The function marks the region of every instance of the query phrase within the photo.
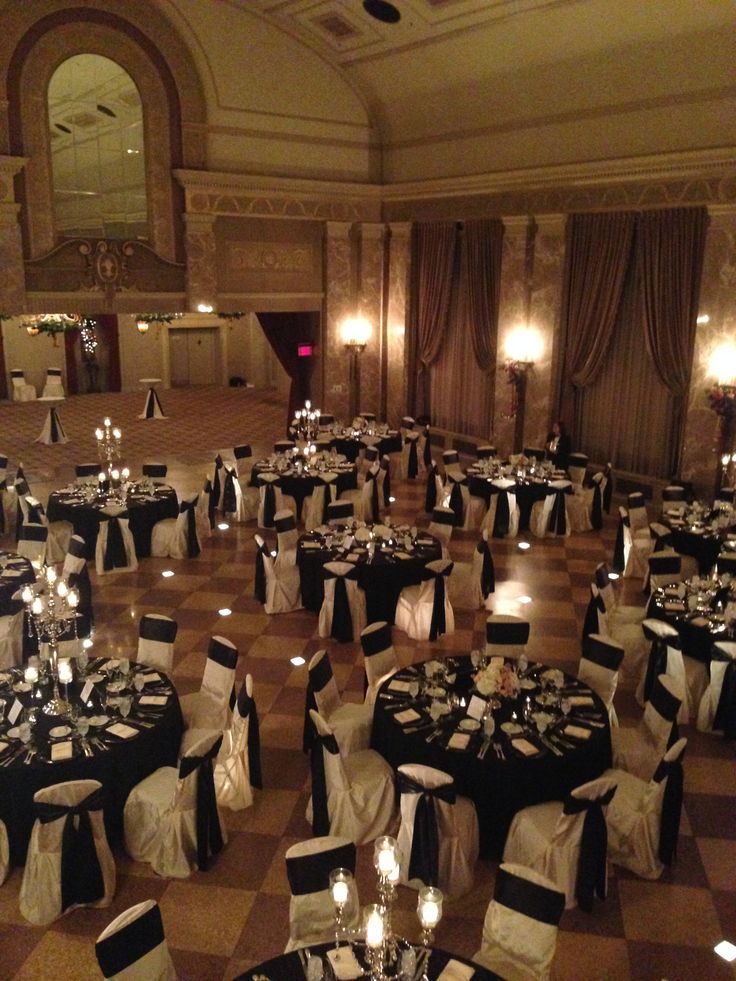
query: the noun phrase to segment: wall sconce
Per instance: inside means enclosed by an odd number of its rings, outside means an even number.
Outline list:
[[[517,371],[526,372],[538,361],[542,353],[543,347],[542,339],[537,329],[527,326],[518,326],[511,331],[505,341],[506,364],[513,363]]]
[[[147,333],[149,329],[149,324],[146,320],[140,319],[136,321],[136,327],[139,334],[143,335]]]
[[[341,338],[346,350],[350,356],[350,406],[349,410],[351,417],[355,417],[359,409],[360,401],[360,356],[365,349],[371,334],[371,325],[366,318],[359,314],[353,317],[346,318],[342,323],[340,329]]]
[[[725,342],[716,347],[712,352],[708,361],[708,372],[714,379],[716,384],[723,389],[732,391],[736,389],[736,344]]]
[[[208,303],[199,303],[197,307],[197,312],[204,313],[208,314],[213,312],[213,305]]]

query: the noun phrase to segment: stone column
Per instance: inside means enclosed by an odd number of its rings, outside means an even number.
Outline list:
[[[349,402],[349,358],[340,336],[340,326],[344,318],[354,313],[355,304],[352,251],[350,236],[351,224],[347,222],[327,222],[327,238],[325,248],[325,312],[323,330],[323,403],[320,408],[347,422]]]
[[[186,213],[185,218],[185,233],[187,304],[189,311],[195,311],[200,303],[212,304],[217,310],[217,281],[216,248],[214,229],[215,218],[212,214]]]
[[[410,408],[406,403],[408,388],[408,347],[406,340],[409,306],[409,281],[411,266],[411,223],[407,222],[390,223],[390,235],[386,311],[386,335],[384,387],[382,413],[391,425],[397,425],[402,416],[406,415]]]
[[[360,225],[361,240],[359,276],[359,299],[357,307],[371,324],[372,332],[365,350],[360,357],[361,386],[360,405],[356,408],[373,412],[381,418],[381,396],[384,385],[384,374],[382,368],[385,345],[384,287],[385,227],[382,223],[364,223]]]
[[[14,188],[14,177],[25,165],[25,158],[0,156],[0,311],[6,314],[21,313],[25,308],[25,284],[21,232],[18,220],[20,205],[15,201]]]

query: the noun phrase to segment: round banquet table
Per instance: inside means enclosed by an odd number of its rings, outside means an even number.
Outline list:
[[[529,805],[563,799],[572,789],[598,776],[611,765],[611,746],[608,714],[602,701],[593,691],[567,674],[561,692],[569,697],[583,699],[587,704],[573,707],[566,724],[558,710],[546,708],[556,718],[545,736],[547,745],[535,734],[518,734],[533,745],[536,754],[527,757],[512,746],[512,736],[501,729],[514,711],[521,720],[522,702],[527,695],[534,701],[539,693],[540,677],[547,669],[542,665],[532,665],[527,672],[528,683],[534,682],[534,687],[522,690],[518,699],[499,699],[501,706],[494,711],[496,730],[486,751],[482,754],[483,738],[481,730],[470,733],[467,749],[450,749],[447,744],[465,715],[465,708],[454,710],[434,724],[428,714],[429,699],[422,695],[415,699],[397,689],[406,687],[405,683],[423,678],[423,670],[414,666],[402,670],[382,685],[374,710],[371,745],[395,768],[404,763],[416,763],[432,766],[453,775],[458,793],[473,800],[478,814],[482,857],[500,858],[510,823],[516,812]],[[468,700],[473,693],[472,664],[468,656],[447,659],[448,668],[457,672],[450,691]],[[567,725],[585,729],[590,735],[581,739],[560,732]],[[409,709],[418,717],[403,725],[393,716]]]
[[[13,596],[20,587],[27,583],[35,582],[35,573],[29,560],[16,553],[0,550],[0,616],[8,616],[19,612],[23,607],[21,600],[14,600]]]
[[[543,501],[551,490],[549,486],[549,480],[565,479],[569,476],[564,472],[555,472],[549,479],[537,477],[516,477],[512,474],[509,479],[515,480],[514,485],[507,490],[514,494],[519,508],[519,531],[528,531],[533,504]],[[467,474],[469,495],[482,498],[488,507],[493,494],[499,493],[499,488],[493,485],[492,481],[499,478],[485,473],[473,472],[469,469]]]
[[[306,977],[306,971],[303,967],[299,949],[277,956],[256,966],[237,976],[233,981],[299,981]],[[471,981],[502,981],[498,975],[466,958],[448,952],[439,948],[433,947],[426,965],[426,977],[431,981],[435,981],[442,973],[447,965],[452,961],[473,967],[474,971],[471,976]],[[324,957],[334,944],[325,944],[313,945],[310,949],[312,954]],[[364,965],[363,944],[354,944],[353,951],[360,964]],[[443,929],[440,921],[438,933]],[[369,977],[367,973],[360,977]],[[420,948],[415,948],[419,954]]]
[[[376,547],[371,558],[366,542],[354,541],[346,552],[339,544],[343,532],[332,528],[326,535],[317,531],[300,536],[297,551],[297,562],[300,572],[302,602],[305,609],[319,614],[324,597],[324,564],[334,561],[351,561],[356,565],[358,586],[365,591],[367,622],[386,621],[393,624],[397,600],[402,589],[422,582],[422,571],[428,562],[441,558],[441,545],[437,539],[423,530],[413,539],[410,552],[399,546]],[[404,536],[401,530],[395,529],[400,540]]]
[[[376,447],[380,456],[392,453],[400,453],[402,448],[401,437],[399,431],[390,431],[385,434],[379,434],[374,432],[370,434],[364,433],[357,435],[334,435],[330,445],[335,447],[337,452],[344,455],[349,461],[354,462],[358,458],[360,451],[366,449],[366,444],[362,442],[362,437],[370,435],[376,441],[372,444]]]
[[[674,583],[658,588],[653,592],[648,605],[647,616],[670,623],[680,633],[683,654],[709,665],[713,643],[733,639],[725,622],[723,610],[726,605],[736,599],[736,595],[730,591],[730,585],[722,585],[720,580],[708,579],[700,588],[689,579],[683,584]],[[690,597],[700,597],[694,609],[690,609]],[[683,585],[685,596],[681,595]]]
[[[126,508],[129,519],[129,527],[135,544],[136,556],[140,559],[151,555],[151,537],[154,525],[159,521],[168,518],[176,518],[178,514],[178,504],[176,492],[170,487],[156,484],[153,494],[132,492],[128,495]],[[73,525],[74,533],[80,535],[86,543],[86,558],[94,558],[101,511],[108,503],[104,497],[88,502],[81,491],[74,490],[56,491],[49,496],[47,511],[49,521],[68,521]]]
[[[40,708],[49,696],[45,685],[43,697],[31,701],[39,686],[29,692],[14,690],[24,680],[22,671],[0,673],[0,701],[5,703],[0,732],[0,764],[0,819],[5,823],[9,838],[11,864],[23,865],[35,815],[32,796],[40,789],[67,780],[92,779],[100,781],[106,793],[104,814],[107,833],[111,844],[123,838],[123,810],[128,795],[134,786],[161,766],[176,765],[183,726],[178,697],[168,678],[132,661],[131,676],[139,672],[151,679],[140,696],[134,692],[134,704],[127,720],[111,718],[107,724],[90,727],[87,739],[89,756],[85,753],[71,722],[63,718],[47,715]],[[8,711],[16,698],[26,707],[37,706],[32,745],[39,750],[29,763],[25,762],[28,752],[19,739],[9,734]],[[103,716],[105,709],[107,676],[99,670],[107,661],[91,662],[86,675],[91,679],[99,676],[103,679],[96,683],[85,714]],[[70,740],[72,745],[72,758],[50,762],[51,746]],[[69,684],[69,701],[78,705],[84,679],[78,679]],[[128,738],[118,737],[108,730],[117,722],[124,723],[136,731]],[[50,728],[69,724],[73,733],[62,740],[51,739]],[[166,698],[165,706],[140,705],[140,697]]]
[[[280,474],[277,484],[283,493],[294,498],[296,506],[296,521],[300,520],[304,500],[312,494],[320,479],[320,471],[311,469],[307,472],[299,472],[291,468],[283,471],[275,470],[271,467],[260,462],[252,467],[250,484],[260,488],[259,474],[266,472]],[[357,468],[355,464],[347,463],[336,463],[325,467],[323,472],[328,471],[337,473],[336,487],[338,496],[345,490],[357,488]]]

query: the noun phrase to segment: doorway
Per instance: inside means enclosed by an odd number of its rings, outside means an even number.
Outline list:
[[[193,328],[169,329],[170,381],[172,387],[179,387],[209,385],[218,382],[217,360],[218,328],[197,327]]]

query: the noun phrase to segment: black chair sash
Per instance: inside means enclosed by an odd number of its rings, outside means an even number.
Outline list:
[[[606,883],[607,829],[603,808],[609,804],[617,790],[613,786],[610,790],[593,800],[568,796],[564,806],[564,814],[574,815],[585,811],[576,879],[576,898],[581,909],[591,913],[594,895],[603,900],[606,895]]]
[[[203,756],[186,756],[182,758],[178,774],[182,780],[197,770],[197,807],[196,824],[197,846],[197,863],[200,871],[206,871],[210,865],[210,860],[222,850],[224,844],[217,806],[213,764],[222,744],[222,735]]]
[[[462,492],[462,481],[452,481],[452,488],[450,496],[449,505],[455,515],[455,524],[460,528],[464,521],[464,502]]]
[[[436,464],[432,463],[428,464],[425,499],[425,505],[424,509],[426,513],[431,514],[436,506],[437,500],[436,478],[438,470]]]
[[[128,560],[119,519],[119,516],[110,516],[105,518],[107,525],[107,537],[103,561],[103,567],[106,572],[116,568],[124,567],[128,564]]]
[[[350,843],[307,855],[286,858],[287,877],[292,895],[305,895],[328,890],[330,872],[338,868],[345,868],[355,873],[357,848],[354,843]]]
[[[491,593],[495,592],[495,568],[491,552],[487,542],[483,538],[477,544],[476,549],[483,557],[481,575],[481,592],[485,600]]]
[[[196,525],[196,506],[198,498],[192,499],[194,500],[182,502],[180,506],[180,513],[186,513],[186,530],[187,554],[190,559],[199,556],[201,550]]]
[[[409,479],[415,479],[418,474],[417,436],[413,435],[405,437],[404,443],[409,446],[408,457],[407,475]]]
[[[167,618],[161,618],[149,615],[143,615],[139,622],[139,638],[147,640],[165,643],[174,643],[178,630],[178,626],[175,620]]]
[[[618,526],[612,561],[612,570],[620,574],[624,572],[625,565],[624,556],[624,516],[620,515]]]
[[[126,968],[136,963],[146,955],[164,942],[164,929],[159,906],[156,904],[148,911],[110,936],[97,942],[95,946],[96,956],[104,977],[109,978],[115,977]]]
[[[492,532],[492,536],[496,538],[502,538],[508,535],[510,526],[510,512],[507,491],[503,489],[496,494],[496,507]]]
[[[602,504],[602,498],[600,482],[595,481],[593,485],[593,489],[591,511],[591,525],[594,530],[599,530],[603,527]]]
[[[400,794],[420,794],[415,813],[408,875],[409,879],[417,878],[429,885],[437,885],[439,866],[439,837],[435,801],[439,799],[451,804],[455,804],[456,796],[455,788],[453,783],[434,788],[427,788],[404,773],[397,772],[397,789]]]
[[[293,514],[289,513],[277,519],[274,519],[274,523],[277,534],[282,534],[296,529],[296,520]]]
[[[259,546],[256,553],[255,566],[254,589],[254,596],[261,604],[265,604],[267,599],[266,582],[266,576],[264,558],[265,548],[265,544]]]
[[[309,713],[311,708],[317,712],[318,709],[314,693],[323,689],[333,677],[329,656],[324,655],[316,665],[309,670],[308,683],[305,701],[305,706],[303,730],[303,752],[308,753],[312,746],[316,733]]]
[[[556,535],[562,536],[566,535],[567,530],[566,517],[566,503],[565,498],[571,492],[571,488],[559,488],[554,490],[555,500],[549,518],[547,530]]]
[[[605,486],[602,495],[602,502],[603,508],[608,515],[611,508],[614,485],[612,473],[608,468],[604,472]]]
[[[681,701],[668,691],[663,684],[655,679],[652,688],[650,699],[651,704],[656,710],[665,720],[675,722],[680,707]]]
[[[446,571],[434,575],[434,590],[432,614],[429,635],[429,640],[432,641],[446,632],[445,600],[446,594],[445,576],[449,575],[452,570],[452,563]]]
[[[553,926],[557,926],[564,910],[565,899],[564,894],[515,875],[502,867],[497,870],[493,901],[507,908],[540,922]]]
[[[233,451],[234,458],[238,460],[250,458],[252,455],[252,450],[250,444],[244,444],[235,447]]]
[[[337,487],[333,480],[328,482],[323,482],[322,505],[321,513],[318,517],[320,523],[325,525],[328,521],[329,515],[328,511],[329,505],[337,500]],[[296,528],[296,523],[294,518],[294,522],[293,527]]]
[[[503,644],[522,645],[528,642],[530,630],[530,625],[528,621],[501,621],[491,620],[486,623],[486,641],[490,644]]]
[[[390,503],[391,491],[390,468],[388,462],[381,461],[381,467],[385,472],[385,476],[383,485],[384,507],[389,507]]]
[[[248,729],[248,760],[251,785],[259,789],[263,788],[261,762],[259,721],[255,699],[247,693],[246,685],[243,684],[237,700],[238,711],[242,719],[247,721]]]
[[[43,505],[38,501],[33,501],[27,500],[28,514],[27,522],[33,524],[42,524],[45,516],[45,511]]]
[[[375,523],[380,520],[380,511],[378,495],[378,482],[376,473],[370,471],[366,474],[365,481],[371,483],[371,509],[370,520]]]
[[[224,465],[222,458],[218,453],[215,459],[215,469],[212,484],[212,491],[215,503],[215,507],[219,507],[222,490],[222,486],[220,476],[220,471]]]
[[[651,644],[645,677],[643,692],[644,702],[649,701],[651,697],[652,691],[656,678],[661,674],[666,674],[668,638],[654,637]],[[673,638],[673,640],[679,640],[679,638]]]
[[[80,804],[74,805],[40,802],[35,805],[40,823],[45,824],[64,818],[61,847],[61,913],[73,905],[93,903],[103,898],[105,890],[103,875],[95,845],[89,812],[103,810],[105,793],[102,787],[90,793]]]
[[[713,730],[723,730],[726,739],[736,739],[736,660],[731,659],[725,670],[719,700],[714,719]]]
[[[423,463],[428,469],[432,464],[430,430],[428,425],[424,432],[424,438],[425,438],[423,450]]]
[[[611,671],[617,671],[620,667],[624,654],[624,650],[616,644],[611,644],[594,637],[588,637],[588,644],[585,657],[589,661],[601,667]]]
[[[312,801],[313,815],[313,835],[316,837],[330,835],[330,824],[328,808],[328,797],[324,761],[324,751],[329,752],[334,755],[339,753],[339,747],[333,734],[324,736],[314,731],[311,749]]]
[[[276,498],[275,494],[274,483],[270,481],[265,483],[264,488],[263,525],[269,528],[273,527],[274,523],[274,516],[276,512]]]
[[[450,527],[454,527],[455,521],[454,514],[449,513],[446,511],[436,507],[433,511],[432,516],[432,523],[440,525],[445,525]]]
[[[357,570],[353,570],[345,576],[332,574],[328,572],[325,573],[325,581],[334,577],[334,589],[332,619],[330,636],[340,642],[348,643],[353,641],[353,624],[345,579],[349,578],[353,580],[357,580]]]
[[[207,514],[210,530],[213,530],[215,526],[215,515],[217,499],[215,495],[213,486],[208,477],[205,481],[203,488],[203,492],[207,497]]]
[[[225,467],[225,474],[223,488],[222,509],[225,514],[234,514],[237,510],[237,501],[235,484],[236,480],[234,471],[230,467]]]
[[[670,867],[676,856],[683,798],[683,787],[684,779],[681,754],[679,759],[673,761],[661,760],[654,775],[653,779],[659,783],[666,780],[662,806],[658,855],[661,862]]]
[[[236,668],[238,659],[238,650],[228,644],[223,643],[215,637],[212,637],[208,649],[207,659],[215,662],[225,668],[234,670]]]
[[[587,657],[588,649],[588,639],[591,634],[596,634],[600,632],[599,621],[599,614],[605,613],[605,606],[601,595],[591,594],[586,610],[582,632],[582,651]]]

